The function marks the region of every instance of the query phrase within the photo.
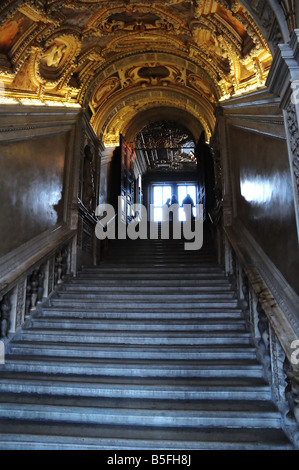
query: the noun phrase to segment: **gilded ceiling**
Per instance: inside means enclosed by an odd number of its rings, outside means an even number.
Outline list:
[[[235,0],[194,0],[190,1],[172,0],[140,1],[136,0],[110,1],[86,0],[41,0],[11,1],[3,0],[0,7],[0,80],[4,86],[1,102],[46,105],[81,106],[88,110],[93,128],[106,145],[117,145],[120,132],[124,134],[132,128],[132,122],[147,112],[156,120],[160,109],[167,110],[185,124],[185,115],[191,116],[189,130],[198,121],[198,136],[204,129],[208,138],[214,130],[214,106],[219,101],[263,86],[272,62],[272,54],[265,36],[265,23],[258,24],[252,13],[267,0],[252,0],[251,14],[242,3]],[[270,20],[272,30],[275,23],[272,10]]]

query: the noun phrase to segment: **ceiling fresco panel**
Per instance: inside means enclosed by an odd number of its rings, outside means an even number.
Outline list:
[[[163,106],[170,109],[200,110],[200,124],[211,134],[213,130],[213,110],[219,101],[264,87],[272,61],[274,38],[274,30],[282,37],[280,26],[282,19],[276,17],[267,0],[242,1],[232,0],[159,0],[153,1],[127,0],[102,1],[96,0],[25,0],[15,1],[3,0],[0,6],[0,80],[4,85],[4,92],[0,97],[1,103],[38,103],[46,105],[80,106],[91,111],[91,122],[99,136],[105,136],[107,143],[114,141],[115,133],[110,136],[108,130],[113,128],[107,116],[123,124],[114,128],[122,133],[134,117],[134,113]],[[142,89],[143,107],[135,99]]]

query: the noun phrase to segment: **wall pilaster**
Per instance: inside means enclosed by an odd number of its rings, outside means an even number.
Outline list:
[[[226,121],[222,108],[218,107],[215,112],[216,118],[216,126],[214,136],[212,142],[212,148],[214,155],[214,160],[217,152],[220,154],[219,163],[221,167],[220,171],[221,173],[220,177],[222,181],[222,206],[223,222],[224,226],[231,226],[233,218],[233,209],[231,185],[230,168],[229,156],[228,147]]]

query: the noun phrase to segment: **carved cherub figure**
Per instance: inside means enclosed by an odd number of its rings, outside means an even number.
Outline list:
[[[47,49],[43,55],[43,60],[49,68],[50,67],[58,67],[63,57],[63,55],[67,47],[66,45],[62,44],[54,44],[48,49]]]

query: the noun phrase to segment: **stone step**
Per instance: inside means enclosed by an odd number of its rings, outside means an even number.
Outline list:
[[[205,261],[206,260],[215,262],[215,257],[209,253],[201,253],[200,251],[194,250],[192,253],[192,250],[185,250],[183,245],[174,245],[166,246],[161,245],[159,246],[157,245],[150,247],[138,245],[138,250],[136,250],[136,246],[132,245],[131,247],[118,247],[112,251],[105,257],[104,262],[109,262],[110,259],[115,259],[116,256],[120,254],[122,257],[130,259],[132,257],[138,257],[142,258],[145,257],[147,258],[151,255],[165,257],[172,255],[174,259],[187,258],[191,258]]]
[[[101,266],[106,266],[112,264],[126,263],[130,263],[138,265],[142,264],[147,265],[158,263],[166,263],[170,266],[183,264],[181,265],[191,264],[195,266],[202,264],[207,266],[209,265],[215,267],[215,261],[209,257],[199,257],[193,254],[186,254],[185,252],[180,254],[174,251],[166,253],[159,253],[156,251],[151,252],[141,253],[131,253],[129,252],[125,254],[120,252],[116,253],[101,263]]]
[[[12,394],[33,394],[80,397],[93,397],[144,399],[159,400],[163,399],[172,400],[248,400],[270,401],[270,389],[263,379],[251,378],[239,378],[203,379],[199,378],[193,379],[188,378],[180,379],[161,379],[112,377],[78,376],[64,376],[44,374],[27,374],[7,373],[2,375],[0,383],[0,393]]]
[[[98,400],[80,407],[80,400],[68,402],[67,400],[55,400],[51,401],[51,397],[39,397],[37,403],[25,397],[16,401],[9,397],[5,398],[0,396],[0,419],[31,420],[37,421],[42,420],[50,422],[56,422],[90,424],[122,426],[144,426],[198,428],[207,427],[211,429],[218,428],[252,428],[279,429],[281,425],[281,418],[277,411],[260,406],[242,407],[238,406],[228,410],[226,406],[222,407],[213,403],[214,407],[197,402],[195,410],[186,408],[176,409],[170,404],[162,409],[154,409],[155,404],[151,402],[139,409],[136,401],[134,407],[121,407],[114,402],[112,407],[105,406]]]
[[[111,426],[85,425],[74,423],[67,425],[63,423],[53,423],[22,421],[21,430],[18,422],[7,420],[0,423],[0,448],[7,450],[112,450],[116,452],[131,450],[135,451],[142,450],[163,451],[200,450],[290,450],[294,448],[286,438],[283,432],[277,429],[215,428],[211,432],[210,428],[190,428],[186,429],[155,427]],[[141,456],[142,464],[146,465]]]
[[[186,360],[182,361],[158,360],[143,360],[139,359],[133,360],[124,359],[117,361],[96,359],[72,358],[48,357],[20,356],[8,355],[6,359],[5,371],[25,372],[34,373],[86,375],[94,375],[122,377],[162,377],[160,378],[173,377],[179,378],[186,377],[190,378],[199,377],[204,378],[212,377],[216,378],[220,376],[224,377],[236,378],[247,377],[263,378],[263,371],[262,366],[253,360],[237,360],[229,359],[223,360],[219,359],[211,360]]]
[[[83,285],[76,283],[78,284],[69,284],[59,289],[58,293],[70,292],[75,293],[79,293],[83,292],[84,294],[88,293],[111,293],[115,294],[119,291],[124,292],[128,295],[135,295],[138,291],[138,295],[152,293],[153,295],[160,294],[158,295],[182,294],[199,295],[203,293],[211,292],[211,294],[219,295],[222,293],[226,295],[229,294],[233,296],[235,294],[230,285],[195,286],[184,286],[178,285],[172,286],[168,285],[164,286],[158,285],[154,286],[138,285],[136,282],[134,290],[133,284],[117,286],[102,285],[102,283],[93,286],[91,285]]]
[[[105,292],[89,291],[87,289],[81,292],[74,292],[66,290],[58,290],[53,298],[76,300],[78,299],[83,301],[88,300],[119,301],[132,302],[136,303],[138,301],[150,303],[161,302],[166,303],[175,301],[193,303],[191,302],[200,301],[206,302],[209,300],[224,302],[231,299],[235,300],[235,292],[221,292],[217,291],[209,293],[205,291],[202,293],[183,293],[176,291],[169,292],[166,290],[163,292],[144,293],[138,289],[127,291],[120,290],[108,292],[104,291]]]
[[[181,319],[196,320],[210,318],[221,320],[225,319],[235,321],[241,320],[244,321],[243,315],[240,309],[234,307],[230,309],[202,308],[184,308],[186,309],[179,308],[175,310],[170,308],[161,306],[156,310],[147,306],[136,306],[132,307],[120,306],[112,308],[106,306],[105,310],[102,308],[97,309],[93,304],[87,304],[81,305],[81,308],[77,308],[73,305],[69,305],[69,302],[59,305],[59,301],[57,301],[58,306],[53,305],[48,307],[42,306],[41,317],[48,316],[62,318],[67,316],[67,318],[96,319],[99,321],[103,319],[136,320],[136,319],[145,320],[156,319],[167,320],[174,320]]]
[[[130,321],[121,318],[117,319],[112,318],[107,321],[107,319],[89,318],[85,318],[84,322],[76,320],[76,317],[69,318],[65,316],[53,317],[49,316],[35,317],[31,320],[31,327],[36,328],[49,329],[53,328],[86,330],[89,329],[101,331],[105,331],[109,330],[116,331],[138,331],[143,330],[156,332],[163,331],[167,333],[174,331],[194,332],[197,331],[201,332],[206,331],[240,331],[242,332],[246,330],[245,323],[242,318],[225,319],[212,319],[184,320],[180,318],[175,319],[147,319],[131,319]]]
[[[184,241],[158,241],[112,242],[116,250],[98,267],[84,267],[77,277],[65,282],[31,317],[29,322],[9,344],[5,365],[0,366],[0,449],[13,449],[118,450],[159,449],[206,449],[229,450],[288,449],[292,446],[281,429],[281,416],[272,403],[271,386],[265,381],[263,366],[257,361],[256,352],[233,287],[222,266],[218,266],[208,250],[200,250],[196,253],[184,251]]]
[[[151,251],[147,251],[144,249],[137,252],[128,251],[127,253],[124,253],[120,250],[116,251],[113,255],[111,255],[103,261],[102,261],[101,265],[108,265],[111,263],[120,261],[125,260],[123,261],[142,262],[147,263],[154,262],[158,260],[166,261],[173,264],[180,263],[184,264],[188,261],[195,263],[211,264],[215,264],[215,260],[213,257],[200,255],[189,252],[179,252],[174,249],[169,250],[157,249]]]
[[[159,267],[155,266],[153,263],[145,267],[141,261],[141,264],[135,266],[131,264],[128,266],[119,266],[118,264],[106,266],[105,265],[95,268],[90,268],[89,270],[79,271],[78,273],[78,277],[85,277],[89,276],[96,277],[99,275],[116,273],[126,275],[140,274],[145,275],[150,274],[154,274],[157,278],[165,276],[182,276],[193,279],[200,275],[206,276],[212,279],[215,275],[224,276],[224,269],[213,264],[205,266],[200,264],[199,266],[190,268],[189,263],[185,265],[178,265],[174,271],[173,267],[167,265]]]
[[[100,280],[89,279],[85,280],[81,278],[71,278],[69,282],[65,286],[65,288],[74,287],[85,288],[90,286],[91,288],[99,286],[115,288],[116,287],[129,287],[133,286],[149,288],[162,287],[183,288],[181,287],[195,288],[218,289],[216,288],[225,289],[231,289],[232,286],[227,279],[222,277],[218,279],[209,280],[205,279],[196,280],[195,283],[193,278],[188,280],[182,279],[175,280],[163,279],[136,279],[134,280],[130,278],[118,279],[113,278],[109,279],[104,278]]]
[[[199,306],[202,308],[236,308],[238,304],[237,300],[217,300],[213,299],[197,300],[185,302],[179,301],[174,302],[159,300],[158,302],[139,299],[124,302],[124,299],[115,299],[105,300],[101,299],[99,300],[87,298],[85,299],[80,298],[76,299],[61,297],[52,297],[50,302],[51,306],[62,307],[68,305],[76,310],[77,307],[86,308],[91,308],[99,310],[107,310],[112,309],[116,311],[120,309],[121,311],[134,310],[142,310],[146,304],[147,309],[162,311],[176,311],[184,309],[186,312],[190,310],[196,310]]]
[[[109,281],[111,280],[116,281],[124,281],[128,282],[128,280],[136,281],[137,280],[151,280],[156,282],[163,281],[161,282],[172,280],[179,281],[184,280],[186,281],[191,280],[195,284],[199,283],[203,280],[212,283],[215,281],[223,281],[224,278],[222,274],[217,272],[208,274],[204,272],[192,275],[193,274],[180,274],[176,272],[160,274],[160,275],[150,272],[147,273],[135,271],[134,273],[127,273],[121,272],[117,269],[114,271],[108,271],[106,272],[102,271],[99,273],[94,275],[92,274],[83,274],[85,275],[79,273],[76,279],[80,281],[91,281],[96,282],[104,280]]]
[[[256,349],[249,345],[220,345],[216,344],[204,345],[200,347],[172,346],[164,345],[126,345],[122,344],[116,345],[86,344],[85,345],[74,343],[61,344],[56,342],[35,342],[15,341],[10,344],[10,353],[18,355],[53,356],[62,357],[107,358],[148,359],[191,360],[201,360],[206,359],[210,360],[217,359],[256,359]]]
[[[246,332],[233,332],[221,331],[205,333],[201,332],[170,332],[166,333],[141,331],[137,332],[108,331],[103,333],[99,331],[88,331],[68,330],[64,331],[60,329],[31,329],[27,330],[23,330],[21,338],[26,342],[31,341],[40,342],[73,343],[96,344],[153,345],[180,345],[188,347],[195,345],[245,345],[250,344],[250,334]]]

